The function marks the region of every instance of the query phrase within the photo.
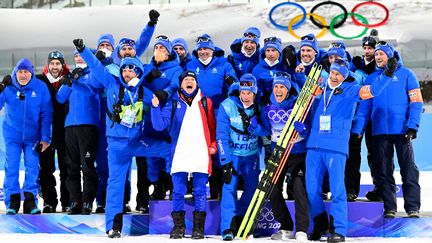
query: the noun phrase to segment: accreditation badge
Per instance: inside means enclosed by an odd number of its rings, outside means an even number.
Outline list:
[[[319,132],[322,133],[330,133],[331,131],[331,116],[329,115],[321,115],[320,117],[320,121]]]
[[[125,126],[129,128],[132,128],[135,118],[137,114],[137,112],[129,108],[128,107],[125,111],[124,115],[120,123],[120,124]]]

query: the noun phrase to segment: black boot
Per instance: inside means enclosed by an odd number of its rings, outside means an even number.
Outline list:
[[[309,236],[309,240],[314,241],[319,241],[322,235],[323,236],[328,230],[329,224],[328,220],[328,216],[326,212],[325,212],[321,214],[315,217],[314,216],[313,222],[314,220],[314,226],[312,231],[310,235]]]
[[[74,215],[81,214],[82,212],[82,203],[80,202],[75,202],[77,201],[73,202],[70,205],[68,212],[69,215]]]
[[[327,243],[332,243],[345,242],[345,237],[339,234],[335,233],[331,234],[331,236],[327,238]]]
[[[176,212],[172,212],[171,214],[173,219],[174,225],[174,226],[170,234],[170,239],[180,239],[184,237],[185,231],[185,211],[180,211]]]
[[[193,214],[193,222],[192,239],[204,239],[204,230],[205,226],[206,212],[194,211]]]
[[[17,214],[20,208],[21,200],[20,194],[18,193],[16,194],[14,194],[10,195],[10,202],[9,207],[6,211],[6,214],[9,215],[13,215]]]
[[[41,210],[37,208],[35,201],[35,197],[34,197],[33,193],[29,192],[24,192],[24,196],[25,198],[23,208],[24,214],[41,214]]]
[[[123,214],[121,213],[115,215],[113,224],[113,228],[107,232],[108,237],[111,238],[121,238],[121,232],[123,220]]]
[[[244,216],[240,215],[237,215],[233,217],[231,221],[230,228],[234,233],[235,234],[237,233],[243,220]]]

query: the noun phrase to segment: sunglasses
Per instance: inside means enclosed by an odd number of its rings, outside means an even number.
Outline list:
[[[331,47],[338,48],[345,48],[345,44],[341,42],[332,42],[329,47],[330,49]]]
[[[257,38],[257,37],[254,33],[248,32],[246,33],[244,33],[243,36],[247,38]]]
[[[136,67],[136,65],[132,64],[127,64],[123,66],[122,69],[127,69],[134,70]]]
[[[281,43],[281,40],[279,38],[275,37],[268,37],[264,39],[264,43],[271,42],[276,42]]]
[[[275,77],[281,77],[289,79],[291,79],[291,75],[286,72],[279,72],[275,74]]]
[[[245,86],[250,87],[254,86],[254,83],[251,81],[240,81],[240,86]]]
[[[167,36],[163,35],[158,35],[160,36],[155,37],[155,40],[165,40],[169,41],[169,38]]]
[[[128,45],[129,46],[135,46],[135,41],[131,39],[127,38],[124,38],[120,40],[119,43],[120,46]]]
[[[173,47],[174,50],[184,50],[184,48],[182,47]]]
[[[63,54],[61,52],[57,51],[52,51],[54,52],[49,53],[49,59],[56,59],[63,58]]]
[[[212,40],[208,37],[204,36],[201,36],[196,39],[196,43],[205,42],[209,42]]]
[[[305,41],[303,40],[314,41],[315,39],[315,37],[307,35],[300,38],[302,39],[300,40]]]
[[[389,43],[385,41],[379,41],[376,45],[376,47],[383,46],[390,46],[390,43]]]

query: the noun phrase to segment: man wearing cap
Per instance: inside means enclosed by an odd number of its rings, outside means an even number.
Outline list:
[[[94,78],[90,73],[90,67],[82,67],[85,63],[79,53],[75,53],[74,58],[76,66],[70,77],[64,77],[61,79],[62,85],[59,89],[56,96],[58,102],[62,104],[68,102],[69,107],[65,122],[66,162],[69,174],[66,183],[70,196],[70,205],[69,214],[90,214],[92,211],[92,205],[97,193],[98,175],[95,166],[95,162],[98,145],[98,139],[100,118],[100,90],[87,85]],[[81,182],[81,171],[83,176]]]
[[[394,166],[392,159],[395,149],[398,156],[398,160],[402,181],[404,201],[404,208],[409,218],[419,218],[420,200],[419,172],[415,163],[411,140],[416,138],[420,123],[420,118],[423,106],[423,101],[419,84],[415,75],[410,69],[403,67],[400,61],[399,61],[392,81],[384,90],[382,95],[360,105],[356,127],[364,128],[370,119],[372,123],[372,130],[374,154],[373,162],[376,170],[377,182],[377,186],[384,203],[384,217],[389,218],[394,218],[397,210],[395,181],[393,176]],[[379,41],[375,47],[375,59],[377,64],[376,71],[367,77],[365,84],[376,82],[379,76],[386,72],[385,67],[399,56],[390,43]]]
[[[314,62],[320,63],[322,59],[326,54],[326,50],[318,48],[318,42],[314,34],[309,34],[302,37],[301,39],[299,52],[297,54],[297,66],[294,71],[297,73],[303,72],[307,77],[312,67]]]
[[[180,60],[180,65],[184,71],[185,70],[186,70],[187,63],[191,61],[192,59],[188,49],[188,46],[185,39],[183,38],[176,38],[171,41],[172,47],[172,48],[177,54]]]
[[[88,84],[96,88],[106,88],[107,96],[107,114],[108,118],[106,126],[107,132],[109,173],[106,202],[106,232],[110,238],[120,238],[123,224],[123,204],[125,185],[129,172],[133,157],[138,156],[158,157],[161,154],[169,154],[169,146],[164,152],[162,148],[155,149],[156,143],[150,138],[143,136],[144,119],[144,115],[149,109],[153,95],[151,91],[143,86],[147,73],[145,73],[141,61],[137,58],[124,58],[120,66],[120,71],[118,77],[112,75],[92,53],[89,49],[85,47],[82,39],[76,39],[73,41],[78,51],[86,62],[96,78],[95,82],[89,82]]]
[[[7,144],[5,152],[5,175],[3,187],[4,191],[6,210],[6,214],[12,215],[17,214],[20,208],[21,200],[19,177],[19,170],[21,162],[21,154],[24,153],[25,174],[26,174],[22,189],[24,193],[23,214],[39,214],[42,212],[37,207],[37,197],[39,189],[38,179],[39,171],[39,157],[38,153],[45,151],[49,146],[51,141],[52,105],[49,91],[46,85],[35,77],[33,66],[29,59],[24,58],[19,61],[12,72],[11,76],[6,77],[0,85],[0,109],[5,107],[5,116],[3,124],[3,135],[5,144]]]
[[[233,85],[230,90],[230,96],[222,102],[217,115],[216,138],[218,148],[220,163],[223,169],[223,183],[221,205],[221,223],[220,228],[223,240],[232,241],[236,233],[255,190],[258,184],[258,178],[260,171],[259,165],[258,142],[258,137],[267,134],[266,130],[261,124],[259,106],[255,102],[256,97],[258,90],[255,77],[251,74],[247,73],[240,78],[240,82]],[[237,184],[239,175],[242,175],[245,184],[243,194],[237,203]]]
[[[60,181],[60,200],[62,208],[62,212],[66,212],[69,205],[69,193],[66,186],[66,180],[68,176],[68,172],[65,160],[65,142],[64,137],[65,133],[64,128],[64,124],[67,112],[67,106],[58,102],[55,97],[60,86],[60,79],[69,74],[69,69],[65,63],[63,55],[61,52],[56,50],[49,53],[48,55],[47,64],[43,69],[42,74],[36,75],[36,78],[44,82],[47,86],[50,93],[53,110],[52,133],[52,141],[49,148],[43,152],[39,154],[40,164],[39,178],[42,196],[44,202],[42,212],[45,213],[55,213],[58,202],[56,186],[56,180],[54,176],[54,173],[56,169],[55,162],[55,154],[57,150],[57,157]]]
[[[349,156],[346,163],[345,178],[345,182],[347,193],[347,201],[353,201],[359,196],[361,175],[360,171],[361,161],[361,145],[363,136],[357,136],[363,132],[355,130],[354,126],[351,134],[349,145]],[[376,62],[374,56],[375,46],[377,42],[376,37],[370,36],[364,36],[362,42],[363,56],[357,56],[353,58],[351,66],[351,71],[353,71],[358,78],[359,84],[363,84],[368,75],[372,74],[376,69]],[[376,170],[374,166],[373,159],[372,134],[372,125],[370,121],[366,127],[364,133],[365,140],[368,152],[367,155],[368,164],[370,169],[374,188],[366,193],[366,198],[371,201],[383,201],[376,186]],[[364,102],[368,103],[370,101],[361,101],[360,104]],[[358,118],[355,115],[354,121]]]
[[[171,163],[167,166],[168,170],[172,175],[172,181],[174,189],[173,196],[173,208],[172,215],[174,223],[174,227],[170,234],[170,238],[177,239],[184,237],[185,229],[185,222],[184,199],[187,189],[187,180],[189,175],[193,175],[193,181],[195,209],[193,213],[193,222],[192,239],[204,239],[204,227],[206,215],[206,186],[208,179],[208,175],[211,174],[211,155],[216,153],[217,150],[215,138],[215,133],[216,125],[213,107],[211,100],[201,94],[196,78],[196,74],[191,71],[184,71],[179,77],[181,89],[173,95],[172,104],[168,104],[163,108],[160,107],[158,98],[154,97],[152,101],[152,121],[153,127],[160,132],[170,127],[170,134],[172,138],[170,159]]]
[[[203,34],[196,39],[196,44],[195,49],[192,54],[192,60],[187,65],[187,70],[191,70],[195,72],[198,78],[199,86],[203,95],[210,98],[212,100],[216,115],[222,101],[227,97],[230,86],[237,81],[236,75],[234,69],[224,56],[224,51],[215,45],[211,37],[207,34]],[[210,195],[211,199],[219,199],[220,197],[222,186],[221,176],[222,172],[217,155],[215,155],[213,161],[214,161],[212,170],[213,174],[209,177],[210,191]]]
[[[270,195],[270,202],[275,218],[281,225],[278,232],[272,235],[270,239],[279,240],[297,239],[299,243],[307,241],[307,231],[309,224],[309,211],[305,186],[305,164],[307,135],[307,130],[300,124],[295,123],[295,128],[299,134],[299,138],[292,150],[277,182]],[[270,97],[270,103],[264,107],[260,117],[264,126],[270,131],[267,135],[271,135],[271,143],[270,148],[273,150],[287,121],[300,92],[300,89],[296,83],[291,81],[291,77],[288,73],[284,72],[276,74],[273,80],[273,91]],[[294,234],[294,224],[290,213],[287,208],[283,194],[283,185],[288,171],[292,176],[291,181],[293,182],[291,188],[293,192],[295,201],[295,210],[296,234]],[[309,118],[306,123],[310,126]]]
[[[344,181],[345,162],[348,154],[348,142],[350,135],[350,131],[355,107],[360,99],[369,99],[380,94],[391,81],[393,79],[397,64],[396,59],[391,59],[385,67],[385,71],[376,76],[376,79],[369,85],[362,86],[358,85],[353,82],[344,82],[347,78],[349,74],[349,64],[346,59],[336,60],[331,66],[329,77],[326,81],[322,94],[316,98],[314,111],[312,113],[312,123],[307,144],[306,167],[306,186],[309,202],[311,217],[314,223],[313,231],[310,235],[310,240],[319,240],[328,229],[332,229],[331,235],[326,242],[340,242],[345,241],[345,237],[347,233],[347,205]],[[328,171],[330,184],[330,191],[332,195],[332,204],[330,212],[330,222],[333,224],[329,226],[329,220],[322,197],[322,186],[324,175]]]
[[[282,52],[281,39],[276,37],[269,37],[264,40],[264,45],[260,53],[261,54],[259,63],[253,68],[252,74],[256,77],[258,84],[258,88],[261,95],[260,104],[264,105],[269,103],[269,99],[272,92],[272,84],[273,78],[276,73],[281,72],[285,70],[284,65],[282,61]]]
[[[244,30],[243,37],[237,39],[230,45],[231,53],[227,58],[233,67],[235,71],[238,79],[244,74],[253,72],[251,71],[259,61],[259,46],[260,30],[256,27],[250,27]]]

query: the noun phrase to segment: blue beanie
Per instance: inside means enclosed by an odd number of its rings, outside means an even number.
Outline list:
[[[382,41],[381,41],[377,43],[375,47],[375,53],[379,50],[383,51],[388,57],[389,58],[395,57],[394,56],[394,49],[392,44]]]
[[[282,54],[282,50],[281,39],[276,37],[269,37],[264,39],[264,45],[263,49],[264,51],[268,48],[274,48],[281,54]]]
[[[196,41],[196,45],[195,50],[197,50],[201,48],[208,48],[214,51],[215,49],[214,43],[213,42],[211,38],[212,37],[207,34],[202,34],[204,35],[199,36]]]
[[[319,52],[318,45],[316,38],[314,34],[309,34],[302,37],[301,36],[300,48],[302,48],[304,46],[308,46],[315,50],[316,54],[317,53]]]
[[[29,71],[33,76],[34,72],[34,68],[33,65],[29,59],[25,58],[23,58],[18,62],[16,67],[15,70],[17,71],[21,70],[25,70]]]
[[[188,46],[186,40],[183,38],[177,38],[171,41],[171,43],[172,47],[179,46],[183,47],[186,51],[187,53],[188,51]]]
[[[340,73],[344,78],[345,80],[349,75],[349,64],[347,60],[347,59],[343,58],[345,59],[339,59],[334,61],[330,68],[330,71],[334,70]]]
[[[254,41],[258,46],[259,42],[260,34],[260,30],[256,27],[250,27],[244,31],[243,36],[241,39],[241,43],[242,43],[246,40]]]
[[[342,58],[346,58],[346,52],[344,48],[340,47],[339,48],[337,47],[331,47],[328,51],[327,53],[329,58],[332,55],[336,55]]]
[[[119,42],[119,50],[120,50],[125,46],[130,46],[135,50],[136,50],[135,43],[136,42],[132,39],[128,38],[122,38]]]
[[[168,40],[170,39],[166,39],[158,38],[160,39],[156,39],[156,41],[154,45],[154,47],[158,44],[163,46],[167,49],[168,53],[171,53],[172,49],[172,46],[170,41]]]
[[[279,72],[281,73],[277,73],[275,77],[273,79],[273,88],[276,84],[280,84],[284,85],[289,91],[291,88],[291,81],[292,83],[291,77],[292,76],[285,72]]]
[[[120,68],[120,73],[121,73],[123,69],[130,69],[134,70],[134,71],[138,78],[139,78],[142,76],[143,72],[143,65],[138,57],[126,57],[121,61]]]
[[[114,38],[112,34],[106,33],[107,34],[102,34],[97,41],[97,43],[96,48],[98,49],[101,43],[105,42],[110,44],[114,50],[114,42],[115,44]]]
[[[255,76],[250,73],[244,73],[240,78],[239,87],[239,91],[246,90],[250,91],[255,94],[259,93],[258,92],[257,83]],[[242,83],[242,81],[249,82],[253,85],[249,86],[251,85],[241,85]]]

